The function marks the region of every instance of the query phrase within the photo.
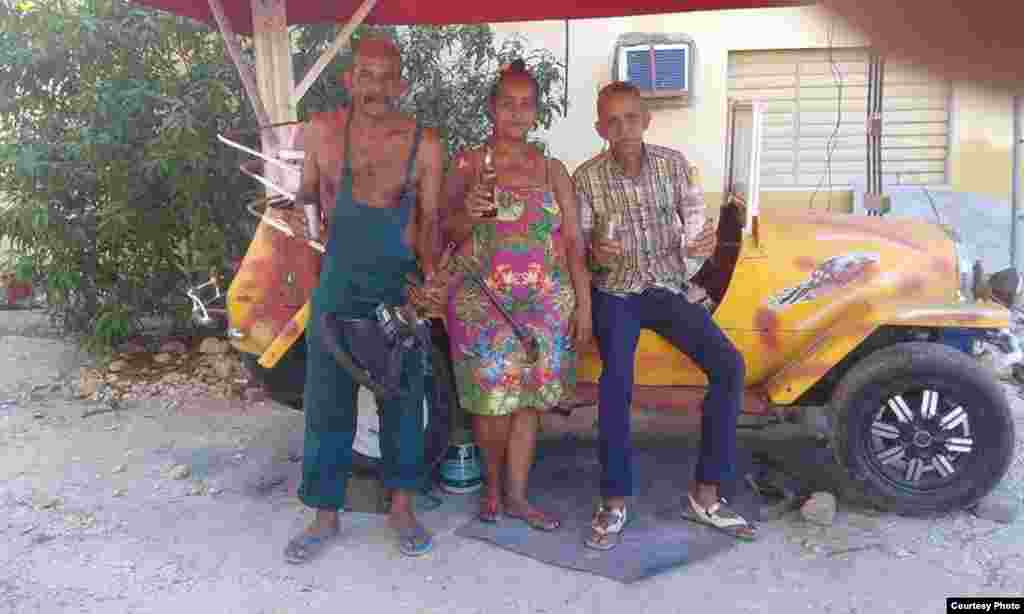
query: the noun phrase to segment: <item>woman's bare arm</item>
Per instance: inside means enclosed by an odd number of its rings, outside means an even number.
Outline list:
[[[577,313],[584,309],[587,315],[585,339],[589,339],[591,326],[589,316],[591,308],[591,274],[586,264],[585,247],[582,243],[577,208],[577,203],[574,186],[563,163],[556,159],[551,159],[549,163],[553,181],[554,192],[560,206],[562,218],[561,247],[576,295]]]

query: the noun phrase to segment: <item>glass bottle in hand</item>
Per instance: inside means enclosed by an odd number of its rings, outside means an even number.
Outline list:
[[[481,216],[485,218],[496,218],[498,211],[496,197],[496,172],[493,159],[494,155],[493,149],[491,145],[487,145],[484,152],[484,157],[479,180],[480,184],[488,190],[489,199],[492,204],[491,208],[483,212]]]
[[[599,240],[613,243],[620,241],[620,231],[621,225],[619,215],[613,212],[606,212],[596,216],[593,231],[593,238],[594,242]],[[595,273],[602,274],[606,274],[611,273],[613,269],[610,265],[618,262],[621,258],[621,256],[608,263],[592,262],[592,269]]]

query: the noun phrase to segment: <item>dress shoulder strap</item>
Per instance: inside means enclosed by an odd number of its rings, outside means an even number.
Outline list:
[[[551,188],[550,175],[550,164],[551,160],[546,151],[546,149],[543,153],[545,169],[545,185]]]

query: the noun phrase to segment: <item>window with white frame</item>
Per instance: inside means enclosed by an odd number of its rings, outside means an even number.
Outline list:
[[[867,150],[866,133],[867,87],[869,57],[866,48],[733,51],[729,52],[728,97],[739,100],[761,99],[765,101],[761,188],[844,188],[865,183]],[[886,61],[883,88],[882,168],[884,185],[946,185],[949,152],[949,102],[952,84],[927,74],[910,64]]]
[[[689,98],[691,87],[692,45],[687,43],[651,43],[618,45],[616,63],[618,80],[627,81],[638,87],[645,96],[663,98]]]

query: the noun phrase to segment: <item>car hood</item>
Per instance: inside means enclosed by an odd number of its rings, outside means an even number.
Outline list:
[[[883,301],[919,302],[923,304],[955,302],[958,297],[958,271],[953,242],[940,226],[922,221],[791,209],[762,211],[759,221],[759,243],[748,235],[722,308],[737,324],[758,313],[769,313],[791,330],[807,330],[827,326],[853,303],[870,304]]]

